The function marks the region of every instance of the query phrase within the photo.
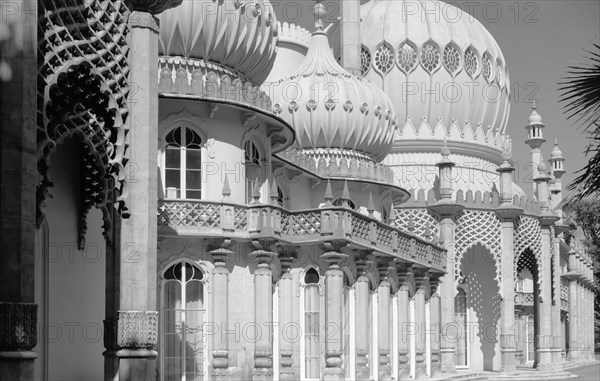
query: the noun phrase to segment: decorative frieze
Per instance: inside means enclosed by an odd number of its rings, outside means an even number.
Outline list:
[[[37,304],[31,303],[20,303],[0,302],[0,351],[7,351],[30,350],[37,345]]]
[[[151,350],[155,348],[157,343],[158,323],[158,311],[118,311],[118,346],[123,349],[147,349]]]

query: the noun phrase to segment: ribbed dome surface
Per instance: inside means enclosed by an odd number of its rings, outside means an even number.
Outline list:
[[[382,160],[389,152],[393,143],[396,127],[396,117],[391,100],[383,91],[367,80],[355,77],[340,66],[333,56],[327,37],[323,32],[315,32],[311,38],[307,55],[300,67],[289,77],[282,79],[275,85],[274,98],[274,109],[295,128],[298,145],[305,149],[331,149],[352,150],[366,155],[378,161]]]
[[[220,64],[239,72],[254,84],[259,86],[265,80],[275,59],[277,40],[277,25],[273,9],[268,0],[258,0],[251,2],[236,0],[184,0],[180,6],[166,11],[160,15],[159,55],[201,59]]]
[[[441,121],[447,130],[454,120],[461,129],[468,125],[474,132],[480,125],[485,134],[492,127],[493,135],[504,134],[509,114],[509,99],[510,85],[504,57],[496,41],[480,22],[467,13],[447,3],[430,0],[373,0],[361,7],[362,29],[362,69],[364,77],[382,87],[392,99],[401,125],[409,118],[418,125],[425,118],[431,126]]]

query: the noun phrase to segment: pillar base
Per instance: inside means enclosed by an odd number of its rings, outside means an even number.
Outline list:
[[[369,368],[365,366],[361,367],[358,367],[357,365],[356,372],[356,380],[359,381],[369,381],[370,379],[370,372]]]
[[[116,352],[116,354],[119,359],[119,368],[118,372],[119,376],[119,381],[154,381],[156,378],[156,359],[158,354],[155,350],[139,349],[123,349]]]
[[[287,369],[285,370],[280,370],[279,379],[281,381],[295,381],[298,379],[292,369]]]
[[[452,374],[457,372],[456,369],[455,349],[441,349],[440,353],[441,363],[441,369],[442,373],[450,373]]]
[[[538,354],[538,362],[536,368],[541,371],[552,371],[553,369],[552,358],[552,350],[550,349],[539,349],[537,350]]]
[[[556,371],[562,371],[563,369],[562,353],[562,349],[558,348],[553,350],[552,356],[552,360],[553,368]]]
[[[516,364],[517,366],[516,357],[516,350],[509,348],[505,349],[501,349],[501,363],[500,372],[512,372],[516,371]]]
[[[325,381],[343,381],[345,378],[345,376],[343,368],[336,368],[330,367],[332,368],[325,368],[322,380]]]
[[[254,369],[252,373],[252,380],[255,381],[272,381],[273,379],[273,370],[271,369]]]
[[[34,361],[37,357],[37,353],[30,351],[5,351],[0,353],[0,380],[23,381],[33,380],[34,376]]]

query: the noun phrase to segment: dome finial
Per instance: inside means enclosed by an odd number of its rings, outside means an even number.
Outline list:
[[[537,110],[537,100],[534,99],[533,101],[532,110],[535,110],[533,111]]]
[[[322,0],[315,0],[315,4],[313,10],[313,11],[315,18],[315,26],[317,30],[322,31],[324,28],[324,23],[323,19],[326,15],[326,11],[324,5],[322,4]]]
[[[557,148],[559,144],[558,137],[555,137],[555,145]]]

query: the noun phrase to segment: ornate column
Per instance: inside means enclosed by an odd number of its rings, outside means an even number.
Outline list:
[[[569,347],[569,351],[566,358],[570,361],[577,361],[579,357],[578,337],[579,339],[578,305],[579,307],[576,265],[577,260],[575,251],[572,247],[569,253],[569,262],[568,266],[569,270],[565,276],[569,281]]]
[[[388,263],[392,258],[378,258],[378,268],[380,285],[377,290],[378,298],[378,351],[379,357],[378,376],[378,380],[384,381],[391,379],[391,336],[390,332],[391,320],[390,312],[391,292],[390,290],[391,286],[388,279],[390,269]]]
[[[37,63],[36,59],[37,45],[37,27],[38,23],[36,2],[19,0],[2,3],[0,12],[3,26],[0,38],[3,47],[0,51],[0,62],[2,66],[0,78],[0,213],[2,217],[0,223],[0,306],[0,380],[31,380],[34,376],[34,360],[38,355],[32,351],[37,341],[37,306],[34,302],[36,215],[36,181],[38,174],[36,165]]]
[[[251,246],[254,251],[250,254],[251,258],[256,258],[258,262],[258,267],[254,273],[254,299],[255,303],[254,310],[254,323],[259,327],[261,333],[257,339],[255,346],[253,380],[260,381],[267,381],[273,379],[273,335],[272,330],[273,302],[272,279],[272,271],[269,264],[276,255],[274,248],[278,243],[271,240],[255,240],[251,242]]]
[[[356,261],[357,274],[358,278],[355,284],[356,312],[356,333],[356,379],[361,381],[370,379],[369,363],[368,359],[369,351],[368,333],[369,327],[368,323],[369,309],[369,290],[370,292],[369,280],[366,274],[368,268],[371,263],[367,258],[368,252],[363,252],[355,255]]]
[[[555,235],[550,235],[551,243],[554,249],[551,260],[553,265],[552,267],[553,289],[553,293],[554,297],[552,301],[552,321],[553,343],[552,363],[555,370],[559,371],[563,369],[562,360],[562,336],[561,313],[561,291],[560,248],[558,244],[558,240]]]
[[[522,209],[517,207],[512,204],[513,195],[512,188],[512,175],[514,168],[509,161],[512,155],[510,145],[506,144],[503,150],[502,156],[504,161],[497,171],[500,175],[500,189],[501,205],[496,211],[496,215],[500,219],[502,226],[501,246],[502,246],[501,266],[502,272],[502,288],[501,292],[502,296],[501,307],[501,335],[500,339],[501,355],[501,372],[511,372],[516,370],[515,357],[515,341],[514,304],[515,294],[514,290],[515,286],[514,273],[514,223],[516,218],[522,213]]]
[[[525,328],[523,324],[523,310],[522,306],[515,306],[515,319],[514,317],[515,325],[515,365],[522,365],[525,363],[524,350]]]
[[[431,378],[437,378],[441,376],[440,347],[440,331],[441,333],[440,321],[441,317],[440,312],[440,296],[438,292],[438,288],[440,283],[440,277],[444,274],[432,273],[429,280],[431,291],[430,289],[431,295],[429,300],[430,308],[430,330],[431,368]]]
[[[281,278],[279,281],[279,327],[280,333],[279,337],[280,361],[280,372],[279,379],[282,381],[292,381],[297,378],[294,372],[293,363],[294,344],[287,335],[286,325],[293,321],[292,314],[292,304],[294,300],[294,296],[293,277],[291,273],[291,266],[293,262],[297,257],[298,246],[285,246],[280,249],[279,259],[281,264]]]
[[[232,243],[230,239],[226,239],[209,248],[213,259],[214,268],[212,270],[212,286],[213,290],[212,299],[214,333],[212,336],[212,360],[213,376],[215,380],[229,380],[230,375],[229,362],[228,336],[225,331],[228,329],[228,291],[229,271],[226,265],[227,257],[234,254],[229,248]]]
[[[440,200],[434,204],[428,207],[428,211],[440,223],[440,241],[444,241],[444,246],[447,251],[446,267],[440,290],[441,300],[441,367],[443,373],[456,373],[456,366],[455,347],[458,334],[454,321],[454,298],[456,293],[455,274],[455,244],[455,235],[456,225],[455,218],[464,210],[463,206],[456,203],[452,198],[452,169],[455,164],[449,158],[450,151],[445,143],[442,152],[442,160],[437,164],[440,174]]]
[[[341,252],[341,249],[346,243],[332,242],[326,242],[322,245],[325,252],[322,256],[325,261],[329,264],[325,279],[325,294],[326,302],[325,329],[326,333],[325,346],[325,366],[323,380],[344,380],[343,347],[343,272],[341,268],[341,263],[349,256]]]
[[[540,276],[542,281],[542,285],[540,294],[538,311],[539,327],[537,353],[538,351],[538,361],[537,368],[543,371],[549,371],[553,370],[552,357],[553,348],[552,319],[552,280],[551,263],[552,259],[551,252],[551,232],[550,227],[559,219],[556,215],[549,211],[548,204],[548,183],[550,179],[546,172],[546,165],[542,162],[538,167],[539,175],[533,180],[537,183],[538,197],[542,205],[539,218],[539,222],[541,226],[541,245],[542,267]]]
[[[410,342],[408,334],[410,325],[410,319],[409,310],[410,306],[409,289],[409,278],[412,273],[412,269],[409,263],[398,261],[398,271],[399,287],[397,296],[398,310],[398,379],[402,380],[407,379],[410,375],[410,365],[411,361],[410,356]]]
[[[427,377],[426,373],[427,369],[425,352],[426,348],[426,330],[427,332],[426,322],[425,301],[428,295],[428,270],[423,268],[415,268],[415,274],[416,292],[414,298],[415,302],[415,323],[416,327],[415,342],[415,357],[416,361],[415,374],[415,379],[423,379]]]
[[[130,217],[122,220],[120,235],[121,248],[118,333],[120,350],[116,353],[119,360],[119,381],[150,379],[155,378],[155,359],[158,354],[155,350],[157,331],[156,319],[158,314],[156,302],[157,288],[157,184],[158,116],[158,72],[156,68],[158,60],[158,36],[159,26],[155,15],[180,4],[182,0],[131,0],[130,5],[130,13],[128,21],[130,27],[129,42],[129,81],[136,84],[139,91],[135,93],[136,101],[130,103],[127,123],[130,129],[129,136],[129,162],[136,164],[136,176],[135,181],[126,182],[124,192],[127,196],[126,202],[130,211]],[[140,324],[139,328],[131,329],[131,324]],[[143,335],[139,339],[132,336]]]

